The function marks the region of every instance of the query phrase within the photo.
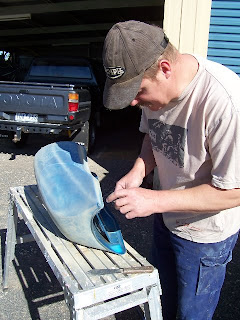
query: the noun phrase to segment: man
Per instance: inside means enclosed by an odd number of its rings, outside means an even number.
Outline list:
[[[219,299],[220,291],[225,277],[226,265],[231,259],[232,251],[236,242],[240,225],[240,139],[240,79],[235,73],[221,65],[193,55],[181,54],[172,46],[161,28],[136,21],[129,21],[115,24],[106,36],[103,52],[103,61],[107,77],[104,94],[104,103],[107,108],[120,109],[130,105],[143,107],[140,131],[145,133],[141,152],[130,172],[117,182],[115,190],[106,200],[115,203],[115,207],[129,219],[148,216],[154,213],[154,237],[153,254],[154,262],[159,271],[163,294],[162,299],[164,319],[211,320]],[[144,189],[140,187],[144,177],[150,173],[157,166],[160,184],[159,190]]]

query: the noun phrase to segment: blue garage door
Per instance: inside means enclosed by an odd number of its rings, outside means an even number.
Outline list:
[[[220,63],[227,66],[234,71],[240,76],[240,0],[212,0],[212,7],[211,12],[210,27],[208,47],[208,57],[209,59]]]

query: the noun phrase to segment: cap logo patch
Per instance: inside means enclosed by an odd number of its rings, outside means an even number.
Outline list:
[[[115,79],[119,78],[125,73],[125,69],[122,67],[104,67],[107,77],[111,79]]]

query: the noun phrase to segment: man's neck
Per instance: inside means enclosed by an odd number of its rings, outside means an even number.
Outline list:
[[[196,75],[199,67],[198,62],[195,57],[189,54],[180,54],[179,57],[178,61],[175,66],[176,77],[177,85],[178,97],[179,97],[188,85],[189,85]]]

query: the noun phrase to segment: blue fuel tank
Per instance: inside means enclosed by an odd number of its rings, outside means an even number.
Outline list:
[[[85,246],[108,251],[119,254],[123,254],[126,252],[120,228],[114,216],[104,205],[100,184],[96,176],[91,173],[88,165],[85,147],[79,143],[67,141],[63,141],[50,144],[42,148],[36,153],[34,161],[35,176],[42,200],[55,224],[64,236],[69,240]]]

